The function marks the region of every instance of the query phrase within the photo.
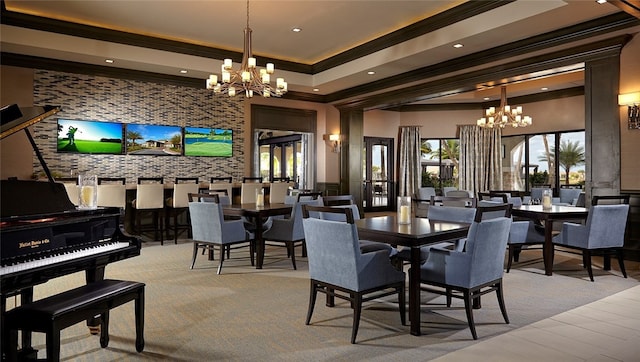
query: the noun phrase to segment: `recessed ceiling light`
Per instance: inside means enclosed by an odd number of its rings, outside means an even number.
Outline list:
[[[458,44],[454,44],[453,47],[456,48],[462,48],[463,46],[463,44],[457,43]]]
[[[301,32],[302,30],[302,29],[298,27],[294,27],[293,26],[292,31],[298,33],[296,32]]]
[[[599,4],[602,4],[607,3],[607,0],[597,0],[595,1]]]
[[[114,63],[114,60],[110,59],[109,59],[105,59],[106,64],[107,63],[111,63],[109,64]]]
[[[179,73],[185,74],[189,71],[183,69],[179,71],[181,72]]]
[[[490,100],[490,97],[485,97],[482,99],[486,101]]]
[[[373,75],[376,73],[373,71],[368,71],[367,74],[369,75]]]
[[[317,88],[313,88],[313,89],[314,92],[318,92],[320,90]]]
[[[542,87],[541,90],[544,91],[548,90],[548,87]]]

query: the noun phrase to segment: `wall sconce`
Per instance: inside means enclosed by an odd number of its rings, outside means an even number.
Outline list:
[[[331,142],[330,143],[332,148],[332,152],[336,153],[340,152],[340,134],[328,134],[323,135],[323,140]]]
[[[633,92],[635,93],[620,94],[618,97],[618,101],[619,105],[624,106],[624,105],[628,106],[628,129],[640,129],[640,110],[639,106],[640,102],[640,92]]]

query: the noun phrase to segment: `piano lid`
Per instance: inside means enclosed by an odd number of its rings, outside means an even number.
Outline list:
[[[60,106],[51,106],[51,105],[31,107],[19,107],[15,104],[4,106],[0,109],[1,116],[0,114],[1,130],[0,139],[3,139],[8,136],[34,124],[56,113],[61,110]]]

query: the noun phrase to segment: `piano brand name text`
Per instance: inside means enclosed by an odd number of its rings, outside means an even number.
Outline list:
[[[46,244],[50,243],[50,239],[43,239],[41,240],[34,240],[27,242],[21,242],[19,243],[19,247],[20,249],[25,248],[37,248],[44,244]]]

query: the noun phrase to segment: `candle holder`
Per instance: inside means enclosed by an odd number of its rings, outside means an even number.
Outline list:
[[[397,199],[397,220],[398,224],[411,224],[411,196],[398,196]]]
[[[264,206],[264,188],[258,188],[260,189],[256,189],[256,198],[255,196],[256,202],[256,206],[260,207]]]
[[[78,178],[79,195],[79,199],[78,208],[83,209],[97,209],[97,175],[79,175]]]
[[[545,189],[544,191],[543,189],[542,203],[543,209],[546,210],[550,210],[552,207],[552,194],[550,189]]]

